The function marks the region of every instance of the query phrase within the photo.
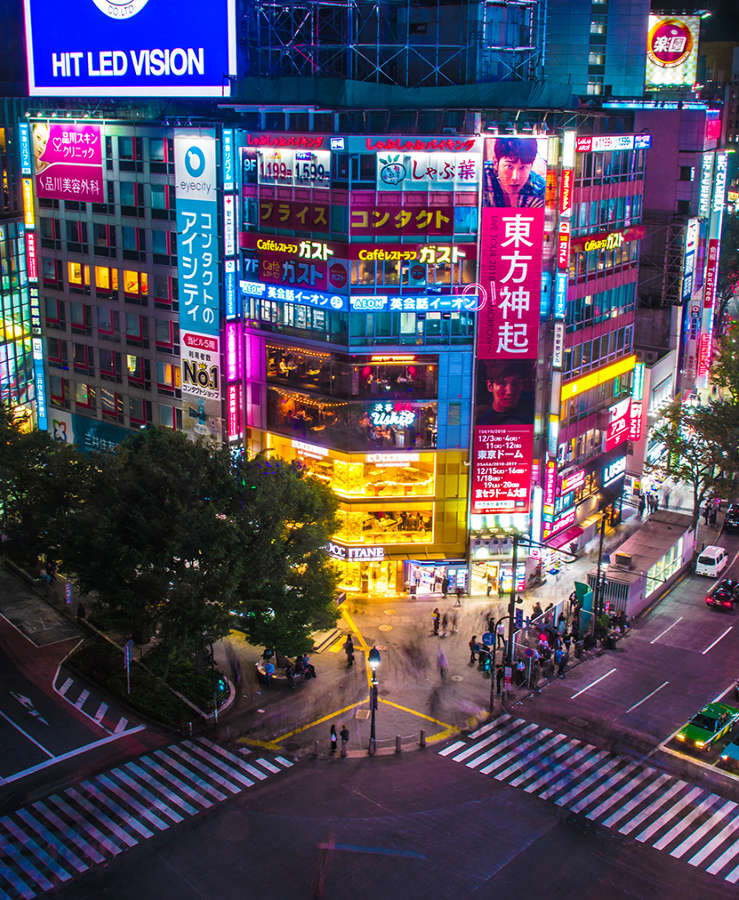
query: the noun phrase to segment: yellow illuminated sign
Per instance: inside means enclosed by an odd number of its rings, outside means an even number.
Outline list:
[[[32,178],[22,178],[22,185],[24,212],[24,221],[26,227],[34,227],[35,223],[32,184]]]
[[[593,388],[634,369],[636,362],[636,355],[632,355],[608,366],[577,379],[563,384],[561,390],[561,400],[564,401]]]

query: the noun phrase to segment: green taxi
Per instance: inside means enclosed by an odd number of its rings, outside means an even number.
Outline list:
[[[692,748],[700,750],[705,750],[710,748],[723,737],[729,734],[734,726],[739,722],[739,709],[720,703],[712,703],[704,707],[687,723],[676,733],[676,740]]]

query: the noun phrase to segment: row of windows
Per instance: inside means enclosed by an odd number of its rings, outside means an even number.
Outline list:
[[[613,250],[603,250],[577,251],[570,254],[569,267],[570,279],[579,282],[583,282],[598,275],[612,274],[618,271],[637,266],[639,258],[639,250],[640,240],[623,243],[621,247]]]
[[[118,225],[95,222],[90,229],[87,222],[80,220],[66,220],[63,224],[58,218],[42,217],[40,221],[41,244],[44,249],[57,250],[65,249],[70,252],[81,254],[89,254],[91,235],[93,253],[98,256],[115,257],[121,256],[125,260],[147,261],[147,247],[152,251],[154,264],[175,266],[177,262],[176,232],[162,229],[147,229],[134,226]]]
[[[641,223],[643,194],[639,193],[634,195],[606,198],[578,203],[573,207],[572,233],[576,235],[601,230],[616,230]]]
[[[125,396],[107,387],[98,387],[82,382],[76,383],[65,377],[53,374],[49,378],[49,397],[52,408],[77,411],[84,414],[101,412],[103,420],[129,425],[135,428],[150,424],[157,424],[176,430],[182,430],[182,410],[169,404],[154,403],[141,397]]]
[[[576,153],[575,179],[578,186],[583,186],[595,183],[613,183],[643,179],[646,159],[645,150],[622,150]]]
[[[120,171],[129,171],[142,172],[147,158],[151,173],[169,174],[174,172],[174,143],[172,138],[158,136],[147,138],[129,135],[105,136],[105,155],[106,167],[109,171],[113,168],[114,150],[114,139],[117,152],[118,164]]]
[[[571,378],[601,367],[631,353],[633,348],[633,325],[629,325],[564,350],[564,378]]]
[[[145,272],[97,265],[93,266],[76,262],[68,261],[65,266],[60,260],[45,256],[41,265],[41,279],[45,287],[60,291],[68,290],[72,294],[91,295],[91,285],[95,285],[95,294],[108,300],[121,300],[121,291],[126,302],[147,306],[150,295],[150,276]],[[177,298],[178,288],[178,279],[170,275],[158,273],[152,277],[154,307],[177,311],[179,306]]]
[[[144,357],[134,354],[122,353],[75,342],[69,343],[63,340],[49,336],[47,340],[48,363],[50,367],[92,376],[96,374],[95,360],[97,356],[97,371],[102,380],[123,383],[124,378],[131,385],[146,390],[152,390],[152,362]],[[159,361],[156,364],[156,389],[161,394],[178,395],[181,386],[180,366],[175,363]]]
[[[634,281],[608,290],[574,299],[568,300],[566,315],[566,331],[570,333],[585,327],[605,321],[610,318],[635,310],[637,282]]]

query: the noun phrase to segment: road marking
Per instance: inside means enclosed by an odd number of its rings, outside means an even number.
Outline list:
[[[687,782],[679,780],[666,792],[660,796],[651,804],[619,828],[619,833],[628,835],[646,819],[652,815],[672,797],[687,786]]]
[[[114,728],[114,734],[119,734],[125,730],[128,723],[128,721],[125,717],[121,717],[121,718]]]
[[[616,671],[615,667],[608,672],[600,677],[590,684],[573,695],[572,695],[570,699],[574,699],[594,686],[601,681],[608,677]]]
[[[687,861],[691,865],[696,866],[709,856],[726,840],[739,828],[739,819],[737,817],[723,829],[707,844],[697,853]],[[713,867],[712,865],[708,871],[710,872]]]
[[[97,722],[101,721],[109,707],[106,703],[101,701],[101,702],[94,716],[94,718]]]
[[[712,643],[708,647],[702,651],[702,655],[704,655],[712,649],[717,644],[733,629],[733,625],[728,627],[725,632],[724,632]]]
[[[279,744],[288,738],[336,717],[351,710],[368,703],[370,698],[367,696],[362,700],[345,707],[332,712],[305,725],[283,734],[268,742],[264,742],[248,739],[239,739],[239,743],[245,743],[254,745],[269,750],[279,750]]]
[[[650,644],[653,644],[668,632],[684,618],[681,615],[678,619],[665,629],[665,630],[652,640],[651,639]]]
[[[644,698],[627,709],[625,713],[628,713],[635,709],[647,700],[653,696],[669,683],[668,681],[665,681],[657,688],[649,694],[644,697]]]
[[[87,699],[90,695],[90,691],[84,688],[77,699],[73,705],[78,709],[81,709]]]
[[[73,683],[73,679],[69,676],[58,690],[58,691],[63,697]]]
[[[646,841],[686,807],[690,805],[694,799],[704,793],[700,787],[694,787],[678,801],[636,836],[636,840],[642,843]]]
[[[720,807],[701,827],[689,836],[677,847],[671,852],[671,856],[679,858],[696,843],[706,835],[723,819],[729,811],[736,808],[736,804],[729,800]],[[723,864],[718,866],[717,871],[725,865],[732,857],[728,855]],[[736,848],[733,844],[729,849],[736,853]],[[718,797],[719,801],[723,798]]]
[[[31,742],[50,757],[50,759],[55,759],[54,755],[30,735],[1,710],[0,711],[0,715],[5,719]],[[3,778],[1,782],[6,783],[13,778]]]
[[[424,719],[433,723],[441,726],[446,729],[452,729],[456,730],[453,725],[448,724],[430,716],[413,709],[406,707],[385,699],[378,697],[378,702],[382,703]]]

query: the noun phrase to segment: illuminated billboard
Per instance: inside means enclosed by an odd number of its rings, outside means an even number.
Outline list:
[[[678,16],[666,15],[649,15],[647,45],[646,80],[646,89],[670,86],[692,86],[696,80],[700,23],[699,16],[682,15]]]
[[[529,512],[532,469],[536,371],[542,275],[547,139],[508,136],[485,139],[482,197],[480,259],[480,309],[478,313],[475,388],[474,453],[471,514],[522,513]]]
[[[33,96],[201,96],[227,97],[230,93],[230,75],[236,75],[235,0],[190,0],[186,5],[169,0],[67,0],[61,5],[53,0],[24,0],[29,93]]]
[[[99,124],[77,124],[65,122],[37,122],[33,125],[32,136],[33,155],[37,196],[41,199],[69,200],[100,203],[104,202],[102,146],[102,130]]]

